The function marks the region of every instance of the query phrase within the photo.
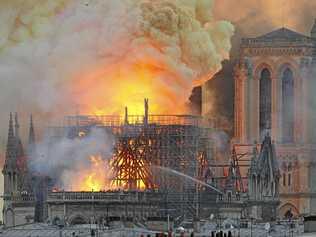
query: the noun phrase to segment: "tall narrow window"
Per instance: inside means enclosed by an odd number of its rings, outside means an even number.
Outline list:
[[[270,132],[271,128],[271,74],[269,70],[265,68],[265,69],[262,70],[260,78],[260,117],[259,122],[260,134],[261,140],[268,133]]]
[[[288,186],[291,186],[291,173],[289,173],[288,176]]]
[[[292,142],[293,142],[294,138],[294,84],[293,75],[292,71],[288,68],[286,68],[283,73],[282,76],[282,141],[287,143]]]

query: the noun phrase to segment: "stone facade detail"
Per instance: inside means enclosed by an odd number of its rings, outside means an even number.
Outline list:
[[[7,227],[28,223],[34,221],[35,200],[31,193],[32,193],[31,182],[27,168],[27,155],[25,154],[19,134],[19,123],[17,114],[15,114],[15,121],[13,126],[13,117],[10,113],[8,135],[5,162],[2,172],[4,177],[3,210],[3,217],[4,225]],[[31,128],[34,126],[31,122]]]
[[[242,39],[241,50],[239,61],[235,69],[235,132],[234,145],[239,152],[251,152],[251,145],[255,141],[263,141],[265,134],[270,134],[275,146],[275,150],[281,170],[279,188],[281,200],[278,216],[283,217],[285,212],[290,209],[297,215],[316,214],[316,189],[311,181],[315,179],[314,157],[316,146],[316,136],[315,129],[316,119],[314,103],[316,86],[313,66],[316,59],[316,39],[312,32],[311,36],[306,36],[285,28],[282,28],[255,38]],[[261,108],[262,98],[259,94],[264,92],[261,87],[262,73],[265,70],[269,72],[271,83],[271,127],[266,131],[260,131],[260,119],[263,113]],[[285,107],[288,100],[292,100],[293,115],[290,120],[287,116],[289,113]],[[286,97],[289,90],[293,95],[290,97]],[[285,135],[293,133],[293,138]],[[285,76],[285,72],[289,72],[290,76]],[[292,83],[285,84],[287,79]]]

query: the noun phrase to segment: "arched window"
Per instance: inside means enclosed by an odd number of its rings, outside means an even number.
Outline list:
[[[292,181],[291,183],[291,176],[292,178],[291,173],[288,173],[288,186],[291,186]]]
[[[259,127],[260,129],[260,138],[263,139],[263,138],[266,134],[270,132],[271,128],[271,75],[270,71],[266,68],[261,71],[260,80],[260,109]]]
[[[293,163],[289,162],[288,167],[288,186],[291,186],[292,182],[292,164]]]
[[[9,209],[8,209],[5,214],[4,219],[5,217],[5,225],[9,227],[14,226],[15,222],[14,224],[14,214],[13,210]]]
[[[282,76],[282,141],[285,142],[293,142],[294,138],[294,87],[293,72],[288,68],[286,68],[283,73]]]

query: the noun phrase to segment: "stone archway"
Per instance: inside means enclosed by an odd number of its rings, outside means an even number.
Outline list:
[[[285,218],[286,213],[287,213],[290,209],[293,215],[293,217],[295,217],[299,216],[300,213],[299,212],[296,206],[291,203],[287,203],[283,204],[280,208],[279,206],[279,217],[281,218]]]
[[[12,209],[10,208],[6,210],[5,213],[5,225],[6,227],[10,227],[15,225],[14,217],[14,213]]]
[[[57,216],[53,218],[52,223],[54,225],[60,225],[61,223],[61,219]]]

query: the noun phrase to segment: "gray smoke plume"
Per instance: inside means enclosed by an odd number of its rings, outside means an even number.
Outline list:
[[[104,131],[104,129],[99,129],[95,128],[91,130],[89,134],[83,137],[72,139],[65,137],[55,140],[50,137],[46,137],[42,142],[36,145],[36,151],[30,156],[29,167],[32,173],[33,172],[48,176],[53,179],[57,187],[68,190],[75,189],[79,189],[80,183],[84,182],[83,178],[86,174],[94,169],[94,162],[89,158],[93,157],[95,158],[100,157],[99,166],[95,171],[101,180],[103,178],[104,184],[108,183],[111,176],[110,170],[107,165],[109,160],[112,156],[113,142],[113,138]]]

